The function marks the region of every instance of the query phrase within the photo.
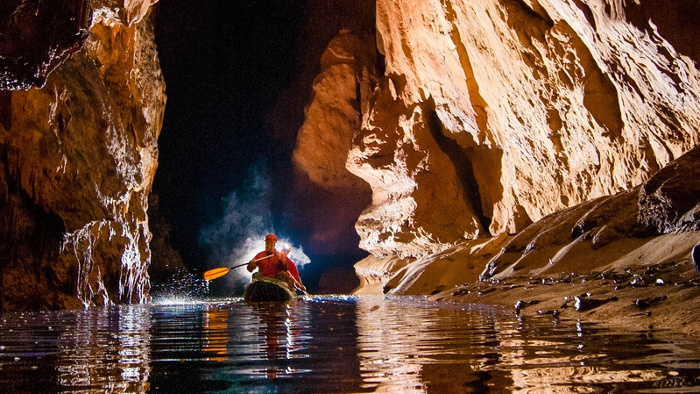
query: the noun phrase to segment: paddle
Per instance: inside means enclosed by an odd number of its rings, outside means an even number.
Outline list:
[[[209,281],[216,279],[225,275],[233,269],[248,265],[250,263],[246,263],[238,265],[231,267],[222,267],[216,268],[206,271],[203,275],[204,280]],[[271,257],[274,255],[270,255],[263,257],[252,261],[257,262]]]
[[[311,296],[305,289],[305,287],[292,275],[288,272],[287,273],[293,280],[295,284],[295,286],[298,290],[302,291],[305,295],[306,296],[310,298]]]
[[[221,267],[208,270],[203,275],[204,280],[210,281],[221,277],[225,275],[233,269],[248,265],[250,263],[245,263],[230,267]],[[293,280],[295,284],[297,289],[303,292],[308,298],[312,296],[305,290],[303,285],[292,275],[288,273],[288,274]],[[257,262],[271,257],[275,254],[273,254],[266,256],[252,261]]]

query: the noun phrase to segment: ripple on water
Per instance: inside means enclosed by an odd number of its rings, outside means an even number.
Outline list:
[[[4,391],[73,392],[77,391],[172,392],[440,392],[544,390],[563,392],[631,390],[643,391],[694,390],[700,387],[700,347],[695,339],[655,331],[619,332],[594,325],[543,317],[524,319],[497,308],[474,305],[435,303],[421,297],[316,296],[287,303],[246,303],[239,298],[195,299],[181,297],[156,299],[151,305],[72,311],[3,314],[0,318],[0,385]]]

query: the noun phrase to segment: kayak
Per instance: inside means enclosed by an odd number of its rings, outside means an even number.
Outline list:
[[[295,298],[296,294],[294,290],[290,288],[288,284],[284,281],[272,278],[262,277],[260,276],[253,278],[253,281],[246,286],[243,293],[243,297],[245,301],[289,301]]]

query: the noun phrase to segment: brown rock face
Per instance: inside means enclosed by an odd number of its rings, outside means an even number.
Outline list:
[[[420,257],[443,250],[462,240],[504,233],[516,233],[553,212],[633,188],[700,142],[700,80],[697,45],[699,4],[685,0],[668,7],[662,2],[610,2],[593,0],[571,2],[499,0],[425,2],[377,0],[376,7],[377,48],[384,61],[370,85],[376,87],[363,108],[359,129],[349,122],[347,128],[355,128],[346,167],[372,188],[372,203],[361,215],[356,225],[362,247],[376,256]],[[348,131],[344,130],[338,146],[346,147]],[[299,139],[299,147],[309,142]]]
[[[696,147],[686,154],[675,160],[640,186],[613,196],[602,197],[547,216],[518,234],[504,246],[500,253],[489,261],[482,275],[482,279],[502,279],[514,276],[550,275],[559,271],[584,273],[599,272],[637,265],[649,266],[660,263],[676,262],[690,259],[692,249],[699,239],[697,212],[700,205],[700,195],[697,182],[694,177],[687,182],[677,182],[679,178],[695,175],[700,148]]]
[[[657,232],[663,234],[678,231],[700,231],[700,147],[696,147],[658,172],[648,181],[644,185],[641,190],[639,202],[640,208],[640,222],[652,228]]]
[[[700,235],[696,228],[698,219],[692,219],[700,203],[700,196],[694,179],[686,183],[673,181],[683,175],[693,176],[700,149],[696,147],[673,162],[639,186],[612,196],[604,196],[546,216],[512,237],[504,233],[494,238],[463,241],[439,253],[399,264],[394,258],[378,259],[372,255],[354,266],[363,284],[357,293],[440,294],[438,298],[451,298],[471,302],[502,303],[514,305],[517,300],[547,300],[560,308],[565,297],[592,291],[599,299],[603,293],[624,299],[619,308],[607,312],[627,315],[636,298],[665,295],[674,300],[664,312],[668,318],[661,321],[668,327],[688,329],[697,333],[698,324],[686,326],[677,322],[695,322],[697,307],[697,266]]]
[[[0,278],[2,282],[0,310],[58,308],[144,301],[148,297],[149,279],[147,270],[150,259],[147,201],[157,164],[157,137],[161,127],[165,102],[164,83],[159,66],[150,22],[147,18],[129,25],[101,16],[92,27],[83,48],[50,74],[43,88],[0,93],[0,202]],[[101,6],[93,3],[97,11]]]
[[[66,60],[81,47],[87,37],[92,18],[92,8],[89,0],[50,1],[32,0],[5,0],[0,7],[0,90],[28,89],[33,86],[43,86],[49,73]]]
[[[306,118],[297,135],[297,144],[293,154],[293,161],[296,171],[294,188],[300,192],[296,200],[305,218],[309,218],[307,224],[312,229],[311,246],[317,253],[339,253],[348,247],[339,241],[355,238],[353,226],[358,214],[369,202],[370,190],[363,181],[345,169],[346,158],[351,147],[353,136],[360,127],[361,108],[366,107],[374,79],[373,69],[375,60],[373,42],[369,37],[344,31],[328,45],[321,59],[321,72],[313,82],[313,97],[306,110]]]
[[[376,48],[374,36],[374,0],[313,0],[308,2],[305,24],[300,28],[299,65],[295,81],[285,92],[279,101],[271,120],[281,144],[293,151],[293,194],[287,200],[286,210],[294,213],[293,227],[298,234],[304,234],[304,249],[315,255],[356,254],[360,239],[355,229],[355,223],[359,215],[371,202],[371,189],[367,183],[348,171],[345,166],[353,138],[360,126],[363,108],[367,108],[376,83]]]

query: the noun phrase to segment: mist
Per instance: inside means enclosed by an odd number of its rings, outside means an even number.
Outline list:
[[[199,243],[209,251],[209,257],[206,264],[208,269],[219,267],[230,267],[248,262],[258,253],[264,250],[265,244],[264,239],[267,234],[274,233],[278,239],[276,249],[280,251],[285,244],[292,248],[289,256],[299,268],[311,261],[300,245],[295,245],[289,235],[282,229],[275,229],[270,204],[273,190],[267,168],[263,161],[252,166],[245,181],[246,188],[242,190],[238,189],[231,192],[222,200],[223,216],[201,230],[199,237]],[[217,279],[216,287],[223,291],[239,291],[250,281],[251,275],[244,266],[233,270],[222,279]]]

